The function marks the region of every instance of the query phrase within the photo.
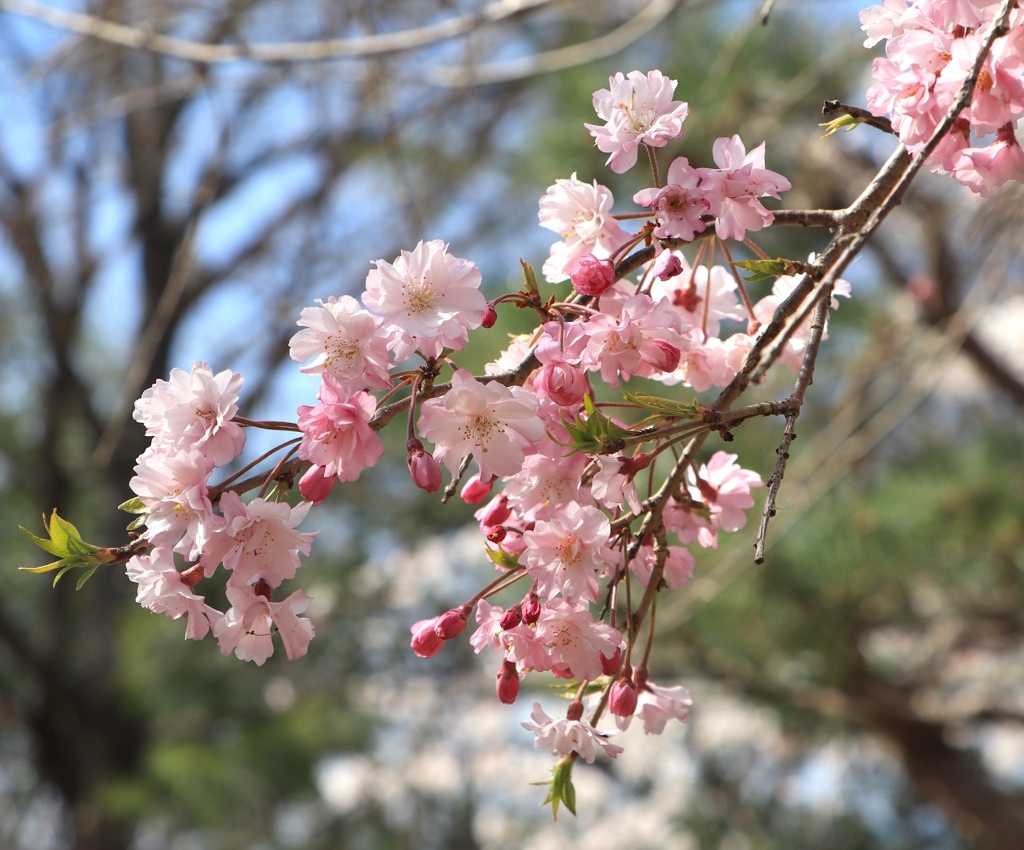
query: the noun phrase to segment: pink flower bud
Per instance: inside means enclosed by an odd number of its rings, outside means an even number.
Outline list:
[[[645,361],[655,368],[664,372],[673,372],[678,368],[681,358],[681,350],[676,346],[663,340],[655,340],[652,345],[644,347]]]
[[[531,591],[527,595],[522,605],[522,620],[529,625],[535,625],[539,619],[541,612],[541,607],[537,594]]]
[[[412,635],[411,648],[417,656],[426,658],[436,656],[444,644],[444,640],[436,635],[434,629],[439,618],[436,617],[416,622],[411,628]]]
[[[253,589],[256,596],[262,597],[270,601],[272,597],[272,589],[269,583],[261,577],[255,584]]]
[[[621,662],[621,649],[617,648],[613,656],[609,658],[602,653],[601,656],[601,664],[603,673],[610,676],[614,675],[618,672]]]
[[[438,618],[434,627],[434,634],[442,640],[449,640],[455,638],[464,631],[467,625],[467,612],[464,605],[460,608],[447,611]]]
[[[516,604],[507,610],[503,615],[500,621],[500,625],[503,630],[513,629],[522,622],[522,604]]]
[[[578,721],[582,719],[583,713],[583,705],[581,701],[573,700],[568,707],[567,712],[567,719],[571,721]]]
[[[499,525],[490,528],[486,534],[486,538],[489,542],[497,544],[502,542],[507,537],[507,532],[505,528]]]
[[[536,391],[548,397],[558,405],[564,407],[573,407],[581,403],[589,388],[586,376],[579,368],[571,364],[559,361],[545,364],[534,377],[533,386]]]
[[[505,704],[513,704],[517,699],[520,688],[520,678],[514,662],[506,659],[499,670],[496,677],[496,691],[499,701]]]
[[[609,707],[612,714],[622,717],[631,717],[635,713],[638,701],[638,690],[632,682],[624,678],[621,678],[611,686],[609,698]]]
[[[483,501],[487,497],[490,492],[495,479],[492,477],[485,482],[481,478],[479,473],[470,477],[460,493],[460,497],[468,504],[477,504]]]
[[[337,480],[337,476],[325,476],[322,466],[312,465],[300,479],[299,488],[301,496],[315,505],[320,503],[327,498]]]
[[[439,465],[432,455],[424,450],[423,445],[419,440],[414,438],[408,441],[407,446],[408,453],[407,463],[410,474],[415,484],[428,493],[434,493],[440,488],[442,481],[442,475]]]
[[[655,279],[662,280],[667,280],[680,274],[683,269],[682,263],[679,257],[672,252],[667,250],[659,254],[652,268],[652,274]]]
[[[493,327],[497,320],[497,314],[496,310],[492,304],[488,304],[485,309],[485,312],[481,322],[481,326],[486,329]]]
[[[592,254],[586,254],[574,259],[570,266],[569,272],[574,288],[583,295],[598,296],[602,294],[615,283],[616,277],[614,265],[608,260],[599,260]]]
[[[479,510],[474,514],[475,518],[479,521],[482,527],[487,528],[502,525],[508,521],[512,514],[511,508],[509,506],[507,496],[501,494],[490,501],[487,506]]]

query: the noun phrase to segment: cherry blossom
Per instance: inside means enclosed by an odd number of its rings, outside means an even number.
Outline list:
[[[509,388],[495,382],[481,383],[463,370],[457,370],[453,376],[450,390],[443,398],[431,399],[422,404],[418,425],[420,434],[435,444],[434,457],[454,474],[466,455],[472,453],[479,466],[482,477],[514,475],[522,466],[525,458],[524,447],[538,442],[544,436],[544,426],[537,414],[537,400],[535,395],[519,387]]]
[[[599,150],[610,154],[606,164],[616,173],[625,173],[636,163],[639,144],[646,144],[652,147],[661,147],[682,135],[682,125],[689,112],[688,104],[672,100],[677,83],[655,69],[645,74],[635,70],[625,76],[620,72],[609,79],[609,88],[596,91],[593,98],[594,109],[605,125],[584,124],[593,137]]]
[[[294,660],[306,654],[309,642],[315,634],[311,620],[297,616],[306,610],[312,600],[299,589],[280,602],[273,602],[265,595],[270,588],[227,586],[227,594],[231,607],[222,618],[214,623],[213,629],[223,655],[230,655],[233,651],[240,660],[254,662],[261,667],[273,653],[272,631],[276,628],[281,637],[288,660]]]
[[[364,391],[357,391],[350,396],[331,374],[324,372],[319,393],[320,403],[315,406],[299,406],[298,411],[298,425],[304,435],[298,449],[298,456],[313,463],[322,469],[322,476],[336,478],[340,481],[356,481],[365,467],[374,465],[384,453],[384,446],[376,432],[367,425],[376,408],[376,399]]]
[[[197,448],[217,466],[225,465],[241,453],[245,440],[244,430],[232,420],[238,409],[236,404],[243,381],[242,375],[225,370],[215,375],[207,362],[195,361],[189,373],[177,368],[171,371],[168,381],[159,380],[136,401],[133,417],[146,426],[146,435],[153,437],[152,446],[167,451]]]
[[[607,741],[610,733],[600,732],[588,723],[579,719],[573,721],[566,718],[554,720],[545,713],[539,703],[534,703],[531,715],[533,722],[522,722],[522,727],[535,733],[535,748],[540,749],[550,749],[555,756],[565,757],[575,752],[588,763],[594,763],[598,746],[614,759],[624,749]]]
[[[650,207],[657,216],[659,223],[653,234],[661,238],[678,238],[689,241],[705,230],[706,225],[701,216],[711,213],[711,203],[705,198],[703,187],[698,188],[702,181],[698,172],[690,166],[686,157],[678,157],[671,163],[666,176],[666,185],[662,188],[648,188],[635,194],[633,200],[641,206]]]
[[[390,363],[386,338],[381,332],[382,320],[362,308],[356,299],[348,295],[337,297],[331,296],[325,303],[317,298],[316,306],[303,309],[297,324],[304,327],[290,339],[289,348],[291,358],[301,364],[313,357],[312,362],[299,368],[301,372],[312,375],[329,374],[341,385],[350,391],[366,389],[383,389],[392,385],[388,371]]]
[[[210,624],[222,615],[205,603],[204,597],[195,594],[175,566],[173,553],[169,549],[157,547],[147,554],[133,557],[126,563],[126,571],[129,579],[138,585],[137,603],[155,613],[163,613],[174,619],[187,617],[186,639],[201,640],[210,629]]]
[[[438,357],[445,348],[460,350],[468,337],[468,331],[481,325],[487,304],[479,289],[482,276],[474,263],[447,254],[448,246],[439,239],[420,243],[410,252],[404,250],[392,264],[379,259],[367,277],[363,302],[369,310],[383,318],[389,348],[400,362],[419,349],[425,357]]]
[[[601,654],[611,657],[621,644],[622,637],[618,630],[608,625],[594,620],[586,604],[573,604],[562,598],[555,598],[542,605],[536,629],[537,636],[550,650],[552,664],[580,680],[593,680],[602,674]]]

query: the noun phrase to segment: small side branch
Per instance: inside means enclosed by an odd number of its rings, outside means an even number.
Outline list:
[[[860,122],[864,123],[890,134],[896,135],[889,119],[882,116],[876,116],[864,108],[844,104],[837,100],[825,100],[821,113],[826,116],[838,114],[843,114],[851,116]]]

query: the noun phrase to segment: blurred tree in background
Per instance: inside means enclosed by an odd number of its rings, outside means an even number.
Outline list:
[[[479,263],[492,296],[516,278],[519,256],[540,264],[548,244],[536,227],[536,201],[547,185],[575,170],[590,181],[603,161],[581,124],[594,119],[589,98],[615,70],[661,67],[691,106],[683,153],[703,164],[717,135],[768,140],[769,165],[792,179],[789,207],[840,208],[853,199],[893,146],[863,127],[849,137],[818,139],[823,98],[861,99],[869,55],[856,28],[856,3],[779,2],[763,27],[760,2],[565,3],[491,4],[492,23],[471,15],[455,38],[430,39],[434,25],[482,6],[456,3],[109,3],[90,8],[98,18],[204,45],[231,45],[224,55],[183,56],[180,43],[133,46],[75,32],[75,19],[43,27],[17,2],[2,0],[0,22],[0,404],[3,570],[0,574],[0,846],[16,848],[529,847],[788,848],[1019,848],[1024,831],[1023,455],[1017,411],[1022,404],[1019,196],[1010,191],[983,205],[950,182],[921,180],[849,275],[856,296],[834,321],[780,503],[776,540],[765,566],[751,569],[752,530],[701,560],[695,582],[659,611],[659,679],[685,682],[696,698],[689,729],[653,742],[632,730],[626,754],[609,770],[578,770],[580,822],[550,824],[535,787],[550,767],[518,726],[531,700],[503,709],[465,644],[427,662],[408,653],[408,623],[466,598],[487,570],[477,537],[459,534],[468,509],[419,497],[403,467],[381,466],[336,493],[310,569],[317,636],[306,659],[254,668],[182,639],[179,626],[137,608],[125,577],[100,573],[79,592],[16,572],[37,558],[16,526],[53,507],[76,521],[87,540],[124,541],[124,516],[108,509],[123,500],[144,435],[130,417],[132,400],[171,368],[199,359],[246,374],[244,415],[283,418],[312,394],[286,357],[296,315],[314,298],[359,291],[371,261],[436,237]],[[761,421],[738,430],[736,445],[766,477],[777,431]],[[774,230],[763,238],[766,249],[797,258],[821,245],[820,233]],[[328,58],[261,56],[258,45],[286,41],[331,46]],[[479,364],[495,354],[516,319],[504,316]],[[412,50],[395,32],[420,32],[423,44]]]

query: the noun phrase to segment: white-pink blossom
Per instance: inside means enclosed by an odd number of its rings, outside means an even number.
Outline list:
[[[616,173],[624,173],[636,163],[640,143],[658,148],[682,136],[682,123],[689,113],[688,103],[671,100],[678,82],[665,77],[658,69],[645,74],[635,70],[625,76],[620,72],[609,79],[609,89],[601,89],[594,93],[593,106],[604,125],[585,124],[600,151],[610,154],[606,164]]]
[[[737,455],[719,451],[712,456],[707,463],[702,465],[695,479],[695,487],[691,488],[695,497],[702,498],[710,508],[712,516],[722,530],[732,532],[744,527],[747,518],[746,511],[753,507],[754,501],[750,491],[764,486],[762,479],[756,472],[742,468],[736,463]]]
[[[220,617],[220,613],[205,603],[204,597],[195,594],[191,585],[186,582],[175,566],[173,553],[168,548],[156,547],[147,554],[133,557],[126,564],[127,575],[138,587],[136,602],[154,613],[163,613],[173,619],[187,617],[186,639],[202,639],[210,629],[210,624]]]
[[[550,650],[552,665],[580,680],[592,680],[603,674],[601,655],[611,658],[622,643],[622,635],[618,630],[604,623],[594,620],[587,604],[573,604],[560,597],[544,602],[536,627],[537,638]]]
[[[665,726],[670,719],[686,723],[692,702],[691,695],[685,687],[679,686],[668,688],[647,682],[639,687],[638,702],[636,710],[632,717],[616,717],[616,725],[623,730],[628,728],[634,716],[639,718],[643,724],[645,734],[659,735],[663,733]]]
[[[419,434],[436,445],[434,456],[454,474],[465,456],[472,453],[479,466],[482,478],[511,476],[518,472],[525,459],[524,448],[538,442],[544,435],[544,425],[537,414],[538,402],[533,393],[518,387],[508,388],[494,381],[482,383],[463,370],[455,370],[450,389],[443,397],[428,400],[422,404],[418,424]]]
[[[711,204],[705,196],[699,173],[689,166],[688,160],[683,156],[672,161],[668,170],[664,187],[644,189],[634,195],[633,201],[643,207],[651,207],[658,219],[658,225],[653,234],[660,238],[677,238],[690,241],[707,226],[701,217],[711,212]]]
[[[153,446],[166,451],[197,448],[217,466],[225,465],[241,453],[245,440],[244,430],[232,420],[237,411],[238,392],[243,384],[242,376],[229,370],[214,374],[208,363],[195,361],[189,373],[176,368],[171,371],[168,381],[159,380],[136,401],[133,417],[145,425],[147,435],[153,437]]]
[[[612,733],[600,732],[584,720],[570,720],[566,717],[555,721],[545,713],[539,703],[534,703],[531,715],[533,722],[522,722],[522,727],[535,733],[535,749],[550,749],[555,756],[565,757],[575,752],[588,763],[594,763],[599,745],[610,756],[614,758],[623,751],[622,747],[612,744],[607,739]]]
[[[263,578],[271,587],[278,587],[283,580],[293,578],[299,566],[299,553],[308,555],[316,532],[303,533],[295,530],[310,508],[310,502],[301,502],[293,508],[282,502],[269,502],[262,498],[255,498],[246,505],[234,491],[228,490],[222,494],[219,505],[225,519],[225,525],[214,534],[201,559],[207,576],[212,575],[219,563],[232,572],[227,585],[242,586]]]
[[[575,259],[588,253],[599,259],[607,258],[630,237],[612,216],[613,197],[610,190],[594,181],[591,185],[578,180],[575,171],[570,178],[556,180],[539,202],[539,221],[541,226],[559,233],[563,241],[552,244],[550,258],[544,263],[543,274],[552,284],[569,279],[569,268]]]
[[[468,331],[480,326],[488,304],[480,291],[481,275],[475,263],[447,254],[448,245],[440,240],[419,242],[413,251],[403,251],[393,264],[377,259],[375,268],[368,273],[363,302],[370,311],[382,317],[389,347],[400,362],[419,350],[427,357],[438,357],[444,348],[460,350],[468,337]]]
[[[537,522],[535,528],[524,533],[526,548],[524,559],[526,570],[533,578],[537,593],[549,597],[559,594],[571,604],[580,600],[595,601],[598,593],[598,575],[608,573],[613,567],[617,553],[609,546],[610,524],[606,515],[596,507],[580,505],[572,501],[554,511],[550,519]]]
[[[228,585],[226,593],[232,607],[213,626],[222,654],[229,655],[232,651],[241,660],[254,662],[260,667],[273,653],[272,633],[276,629],[280,636],[289,660],[294,660],[307,654],[309,641],[314,637],[314,627],[309,619],[297,616],[306,610],[312,600],[299,589],[280,602],[274,602],[250,586],[241,587]]]
[[[393,384],[388,371],[390,363],[386,338],[381,329],[382,320],[363,309],[356,299],[347,294],[338,298],[331,296],[326,303],[317,298],[317,306],[304,308],[297,323],[302,329],[292,337],[289,343],[290,357],[301,364],[312,358],[312,362],[299,368],[302,373],[313,375],[328,373],[350,392],[365,389],[383,389]]]

